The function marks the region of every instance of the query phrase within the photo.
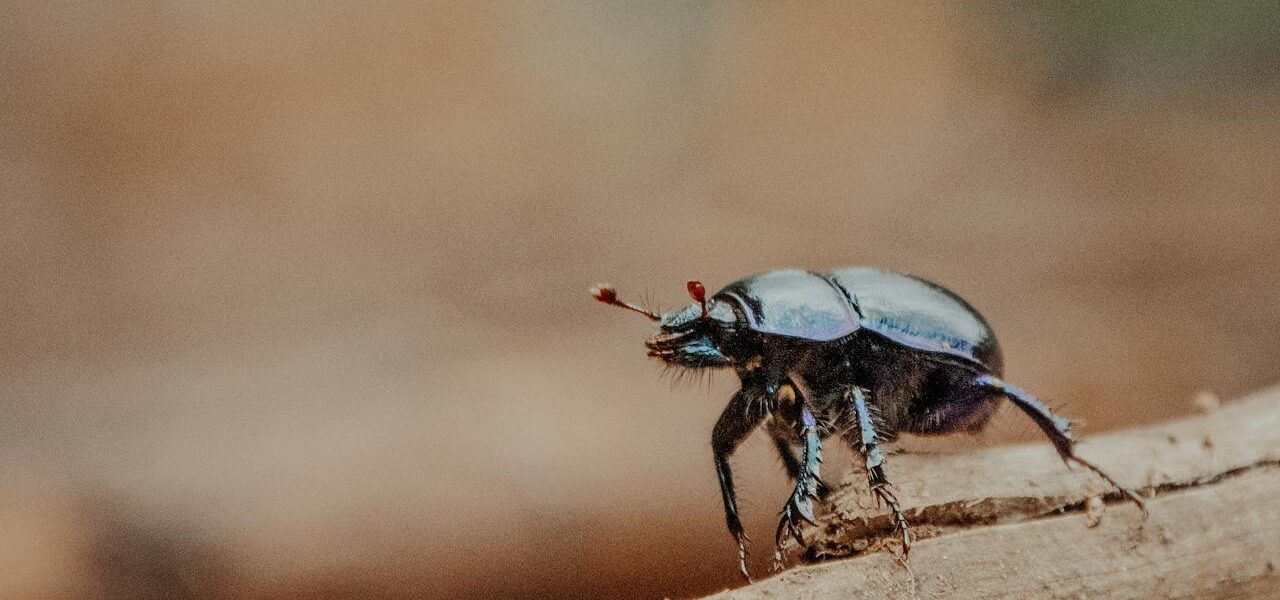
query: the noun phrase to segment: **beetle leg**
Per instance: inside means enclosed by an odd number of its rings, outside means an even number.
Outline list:
[[[818,495],[821,449],[817,423],[810,409],[801,401],[799,405],[800,419],[799,432],[803,445],[803,463],[797,462],[797,470],[794,490],[781,512],[781,516],[775,536],[774,570],[780,570],[784,563],[783,545],[789,533],[800,545],[805,544],[796,519],[801,519],[814,524],[813,501]]]
[[[747,551],[746,544],[749,540],[745,534],[738,512],[731,468],[728,459],[733,452],[753,429],[758,426],[763,417],[759,412],[746,410],[750,405],[749,393],[745,390],[739,390],[733,397],[720,416],[713,430],[712,443],[715,466],[724,505],[727,526],[738,547],[739,570],[744,579],[751,581],[746,562]]]
[[[780,419],[770,419],[768,426],[769,433],[773,439],[776,449],[789,475],[793,482],[799,479],[803,466],[794,449],[795,437],[793,430]],[[831,490],[828,484],[814,473],[817,485],[817,497],[824,500],[829,494]]]
[[[1051,412],[1049,408],[1027,392],[996,377],[989,375],[983,375],[974,380],[977,385],[1005,396],[1033,420],[1050,439],[1063,461],[1069,464],[1074,462],[1087,468],[1105,480],[1118,490],[1141,510],[1144,518],[1149,514],[1142,498],[1134,492],[1120,484],[1105,471],[1075,454],[1074,447],[1076,442],[1072,434],[1069,421]]]
[[[903,553],[900,561],[905,564],[909,556],[911,537],[906,519],[890,483],[884,473],[885,457],[879,446],[873,420],[863,391],[855,386],[848,394],[857,421],[859,437],[854,440],[854,444],[864,457],[867,476],[870,489],[877,499],[877,504],[883,502],[890,508],[895,527],[900,535]]]

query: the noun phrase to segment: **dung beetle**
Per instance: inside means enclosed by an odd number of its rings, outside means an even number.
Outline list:
[[[839,433],[863,460],[871,493],[890,508],[905,564],[912,541],[908,524],[885,472],[886,459],[880,444],[894,440],[899,432],[928,435],[978,431],[989,422],[1003,397],[1009,399],[1046,434],[1065,463],[1078,463],[1105,479],[1146,512],[1142,499],[1096,466],[1075,454],[1070,423],[1025,391],[1004,381],[1000,347],[987,321],[962,298],[939,285],[917,277],[863,267],[827,271],[775,270],[738,279],[708,299],[702,282],[689,281],[687,288],[695,303],[665,315],[619,299],[614,288],[604,285],[591,289],[595,300],[637,312],[659,323],[659,332],[645,342],[649,355],[672,367],[689,370],[732,368],[742,383],[715,424],[711,443],[729,531],[737,543],[740,574],[750,582],[746,561],[746,539],[737,509],[729,456],[751,432],[763,425],[775,444],[795,487],[782,510],[775,537],[774,567],[782,567],[784,542],[788,533],[803,545],[798,519],[814,523],[813,502],[828,490],[819,474],[822,440]]]

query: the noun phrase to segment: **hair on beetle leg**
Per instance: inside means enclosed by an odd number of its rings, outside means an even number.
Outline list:
[[[835,435],[844,435],[849,431],[849,427],[845,426],[840,418],[829,418],[819,417],[818,424],[820,436],[824,439]]]
[[[857,428],[856,424],[849,420],[844,420],[845,425],[835,428],[835,423],[833,422],[832,436],[837,434],[842,437],[846,437],[852,434]]]

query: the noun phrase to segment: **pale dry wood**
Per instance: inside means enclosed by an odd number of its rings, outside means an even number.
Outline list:
[[[1005,447],[952,455],[896,455],[891,458],[892,475],[917,536],[908,572],[877,542],[867,547],[868,532],[889,532],[887,517],[877,510],[860,480],[851,476],[832,497],[832,505],[805,534],[811,545],[808,558],[820,564],[795,568],[763,582],[715,596],[731,598],[1280,598],[1280,396],[1280,387],[1225,405],[1214,413],[1143,428],[1100,435],[1081,444],[1078,450],[1121,480],[1154,496],[1148,521],[1102,482],[1082,469],[1068,470],[1047,443]],[[1089,498],[1103,495],[1106,509],[1099,526],[1090,527]],[[853,559],[829,559],[862,553]]]

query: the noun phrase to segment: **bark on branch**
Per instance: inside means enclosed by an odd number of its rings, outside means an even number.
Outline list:
[[[715,598],[1012,598],[1280,598],[1280,388],[1272,388],[1203,415],[1164,424],[1085,438],[1078,451],[1148,497],[1151,516],[1144,523],[1138,510],[1088,471],[1066,468],[1048,443],[1005,447],[952,455],[899,454],[890,458],[891,473],[916,537],[908,570],[895,561],[896,546],[882,540],[892,531],[888,515],[876,507],[860,477],[851,477],[831,496],[828,509],[806,533],[808,566],[797,567],[757,584],[719,594]]]

